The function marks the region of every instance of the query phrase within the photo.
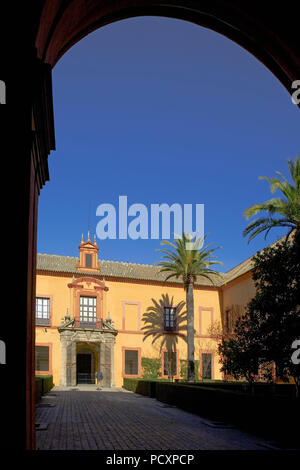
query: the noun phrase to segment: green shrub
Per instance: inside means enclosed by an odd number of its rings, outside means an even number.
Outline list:
[[[214,387],[207,384],[205,386],[180,383],[165,382],[161,380],[149,381],[134,379],[124,379],[124,388],[143,395],[154,397],[163,402],[210,419],[223,421],[231,423],[244,430],[268,439],[272,439],[297,448],[299,444],[298,436],[295,432],[295,423],[300,422],[300,413],[299,400],[295,398],[260,395],[254,396],[236,389],[233,385],[229,390],[221,388],[223,384]]]
[[[180,360],[180,376],[181,376],[183,380],[187,380],[187,373],[188,369],[187,364],[187,360]],[[194,361],[195,365],[195,380],[198,381],[199,379],[199,360],[196,360]]]
[[[41,397],[43,393],[43,381],[41,377],[37,376],[35,378],[35,400],[36,402],[40,401]]]

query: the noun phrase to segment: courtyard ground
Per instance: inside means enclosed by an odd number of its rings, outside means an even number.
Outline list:
[[[97,390],[96,386],[86,386],[68,388],[54,387],[51,392],[44,396],[36,409],[36,450],[261,450],[274,449],[269,443],[257,437],[250,435],[223,423],[217,423],[160,402],[154,399],[120,389],[107,389]]]

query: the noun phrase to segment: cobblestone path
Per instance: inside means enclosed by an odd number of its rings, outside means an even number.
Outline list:
[[[266,448],[263,440],[240,431],[236,429],[216,426],[213,422],[174,407],[170,407],[154,399],[125,391],[93,391],[73,390],[60,391],[54,388],[49,394],[45,396],[37,407],[36,412],[37,431],[36,435],[37,449],[44,450],[145,450],[220,450],[262,450]]]

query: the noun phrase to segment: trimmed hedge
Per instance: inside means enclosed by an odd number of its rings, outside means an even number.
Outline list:
[[[280,442],[292,447],[299,447],[299,438],[295,430],[296,426],[300,421],[300,400],[295,398],[291,399],[285,399],[277,397],[253,396],[237,391],[226,390],[216,387],[193,385],[156,381],[146,381],[135,379],[124,379],[124,388],[140,394],[156,398],[160,401],[183,409],[210,419],[231,423],[244,430],[265,438]]]
[[[36,403],[41,400],[42,395],[43,395],[48,392],[52,389],[54,385],[53,382],[53,376],[51,375],[36,375],[35,378],[35,399]]]
[[[254,395],[273,396],[283,397],[288,398],[294,398],[296,394],[296,389],[294,384],[288,384],[280,383],[272,384],[260,382],[253,383]],[[235,381],[224,381],[221,380],[217,381],[202,381],[191,384],[187,382],[181,381],[179,382],[188,385],[205,387],[222,389],[226,390],[237,391],[245,393],[249,393],[249,385],[247,382]]]

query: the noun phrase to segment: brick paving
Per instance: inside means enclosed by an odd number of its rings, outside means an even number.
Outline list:
[[[199,450],[263,450],[266,443],[261,439],[250,435],[233,428],[215,428],[213,422],[174,407],[170,407],[154,399],[122,390],[111,391],[82,388],[76,390],[55,388],[43,398],[36,410],[36,423],[44,426],[46,430],[36,430],[37,450]],[[44,406],[49,403],[55,406]]]

